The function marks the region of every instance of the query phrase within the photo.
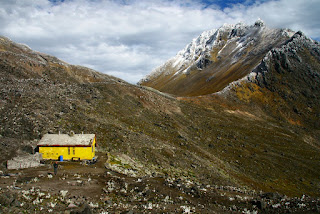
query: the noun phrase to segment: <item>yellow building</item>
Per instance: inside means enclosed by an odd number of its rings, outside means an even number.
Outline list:
[[[39,153],[43,153],[42,154],[43,159],[49,159],[56,160],[60,159],[67,160],[90,160],[95,157],[95,153],[96,139],[95,134],[76,134],[72,135],[62,134],[45,134],[38,144],[39,149]]]

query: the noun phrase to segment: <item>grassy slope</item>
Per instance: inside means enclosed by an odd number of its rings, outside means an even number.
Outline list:
[[[242,134],[251,138],[256,138],[256,144],[264,147],[263,152],[259,154],[259,159],[260,163],[256,166],[261,173],[264,185],[270,185],[271,190],[276,186],[283,191],[297,192],[302,188],[310,188],[310,190],[318,185],[316,181],[312,181],[317,175],[312,173],[320,169],[314,160],[318,160],[320,149],[320,132],[319,128],[320,98],[319,78],[320,64],[320,55],[317,48],[318,44],[311,41],[306,43],[303,37],[297,34],[284,48],[274,50],[271,54],[266,62],[262,62],[256,70],[258,74],[256,78],[249,82],[244,81],[231,87],[229,91],[225,92],[223,97],[216,95],[188,98],[179,98],[209,108],[215,106],[219,103],[227,109],[230,108],[232,113],[240,117],[263,118],[264,129],[255,130],[248,127],[242,130]],[[291,44],[297,48],[292,52]],[[256,127],[262,121],[257,121],[254,126]],[[303,168],[304,172],[295,173]],[[260,177],[258,174],[249,177]],[[275,123],[269,121],[272,117]],[[251,164],[244,164],[247,166]]]

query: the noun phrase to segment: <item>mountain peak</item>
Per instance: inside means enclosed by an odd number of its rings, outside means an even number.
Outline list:
[[[265,26],[265,25],[264,21],[259,18],[255,23],[254,26],[258,26],[261,27]]]
[[[140,81],[139,84],[149,86],[165,92],[181,96],[191,96],[208,94],[216,92],[221,90],[231,82],[240,79],[246,75],[258,65],[260,61],[269,50],[280,45],[290,38],[292,34],[290,30],[268,28],[260,18],[252,25],[247,25],[241,22],[234,24],[224,24],[219,29],[206,31],[201,34],[176,55],[161,66],[153,70],[152,73]]]

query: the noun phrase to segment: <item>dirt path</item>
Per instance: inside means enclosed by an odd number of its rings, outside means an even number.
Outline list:
[[[37,168],[32,168],[17,170],[11,170],[8,174],[9,176],[2,177],[0,184],[0,188],[3,189],[7,188],[8,186],[12,186],[16,189],[21,189],[26,190],[32,188],[32,187],[39,188],[44,191],[48,191],[54,194],[62,190],[67,190],[70,195],[75,196],[82,196],[84,193],[87,197],[94,198],[101,197],[102,189],[105,184],[103,177],[106,172],[104,165],[106,158],[102,153],[97,155],[99,155],[99,159],[97,163],[93,165],[84,165],[80,162],[58,162],[59,166],[57,175],[53,175],[53,162],[47,161],[45,165]]]

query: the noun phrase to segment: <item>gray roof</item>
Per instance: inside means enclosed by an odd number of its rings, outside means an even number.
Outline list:
[[[38,146],[91,146],[95,137],[95,134],[75,134],[71,136],[67,134],[45,134],[42,138],[38,144]]]

